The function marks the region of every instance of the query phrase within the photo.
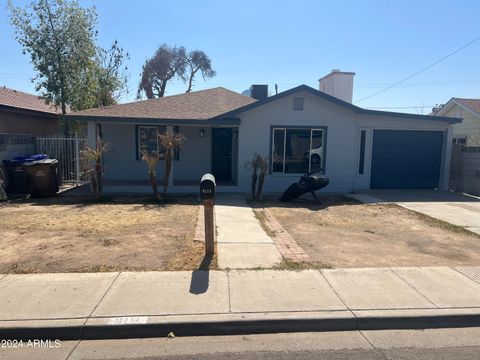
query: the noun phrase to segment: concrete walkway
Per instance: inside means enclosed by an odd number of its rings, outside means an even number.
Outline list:
[[[452,327],[480,326],[480,267],[453,268],[445,267],[427,268],[369,268],[295,271],[251,270],[176,272],[127,272],[117,273],[0,275],[0,338],[45,338],[78,339],[165,336],[172,330],[178,335],[195,335],[298,331]]]
[[[271,237],[267,235],[256,218],[252,209],[242,197],[222,195],[216,198],[215,211],[215,217],[217,232],[218,266],[223,269],[242,269],[270,267],[280,262],[282,258]]]
[[[365,203],[375,204],[376,203],[395,203],[403,207],[455,225],[463,227],[470,231],[480,235],[480,198],[451,192],[436,191],[430,190],[376,190],[358,194],[349,194],[347,195]]]

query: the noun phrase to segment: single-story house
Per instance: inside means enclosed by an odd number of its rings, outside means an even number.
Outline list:
[[[453,125],[453,142],[459,144],[470,146],[480,146],[480,99],[473,99],[457,98],[453,97],[446,103],[443,106],[433,109],[433,114],[440,116],[450,116],[463,118],[462,122]]]
[[[346,80],[338,79],[335,72],[320,80],[320,89],[336,89],[333,96],[305,85],[301,85],[270,97],[265,85],[252,86],[252,93],[256,98],[245,96],[221,87],[189,93],[87,110],[69,115],[70,119],[88,121],[88,142],[94,147],[97,136],[110,145],[110,151],[104,154],[105,191],[123,191],[128,184],[130,191],[149,191],[147,168],[140,155],[141,150],[155,150],[159,147],[157,134],[167,131],[183,134],[186,139],[175,157],[170,184],[173,192],[198,192],[199,180],[204,173],[211,172],[217,178],[218,192],[248,192],[251,185],[251,171],[247,165],[256,153],[268,158],[269,170],[264,189],[266,193],[283,191],[302,174],[311,171],[323,172],[330,180],[330,184],[321,191],[345,193],[377,188],[409,188],[448,189],[448,184],[452,138],[452,124],[461,122],[459,118],[367,110],[351,104],[350,73],[339,73]],[[159,163],[158,176],[163,174],[163,162]],[[333,82],[325,87],[324,80]]]
[[[54,135],[60,133],[59,124],[59,111],[46,103],[45,100],[35,95],[4,87],[0,87],[0,133],[39,135]]]

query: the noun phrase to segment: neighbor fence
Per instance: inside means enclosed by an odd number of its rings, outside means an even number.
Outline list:
[[[450,174],[450,189],[460,192],[476,195],[480,195],[480,147],[465,146],[458,144],[453,144],[451,165]]]
[[[63,181],[68,182],[74,182],[78,185],[83,180],[85,172],[87,168],[87,162],[82,159],[81,152],[84,148],[86,144],[86,138],[76,136],[70,137],[53,136],[49,137],[36,137],[36,141],[35,152],[41,154],[46,154],[51,158],[57,159],[59,163],[59,171]]]

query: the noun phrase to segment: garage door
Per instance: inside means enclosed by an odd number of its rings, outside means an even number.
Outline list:
[[[374,130],[373,135],[372,161],[371,172],[371,189],[389,188],[428,189],[438,188],[439,183],[440,171],[442,158],[443,134],[441,131],[410,131],[388,130]]]

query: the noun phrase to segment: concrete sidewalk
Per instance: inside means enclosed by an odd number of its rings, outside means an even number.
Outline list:
[[[117,273],[0,275],[0,337],[4,339],[21,338],[88,339],[166,336],[171,330],[177,335],[199,335],[333,330],[455,327],[480,326],[480,267],[451,268],[447,267],[428,268],[380,268],[291,271],[255,270],[175,272],[127,272]]]

